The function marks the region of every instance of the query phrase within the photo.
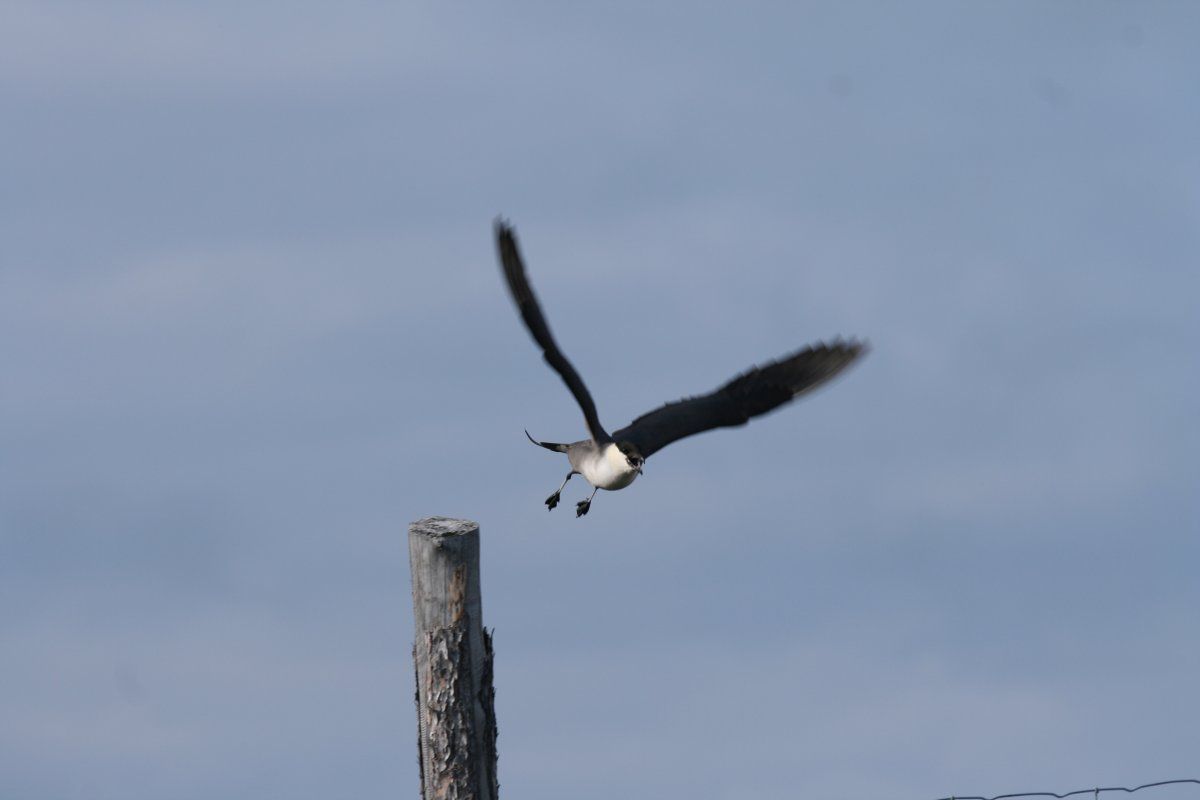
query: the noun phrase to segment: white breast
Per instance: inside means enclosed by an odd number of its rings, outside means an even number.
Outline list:
[[[636,470],[629,466],[626,457],[615,444],[608,444],[601,452],[583,462],[580,466],[580,472],[591,485],[608,490],[615,490],[623,488],[631,484],[637,476]]]

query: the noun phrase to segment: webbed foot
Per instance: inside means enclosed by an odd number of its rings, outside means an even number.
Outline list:
[[[560,498],[560,492],[556,492],[548,497],[545,501],[548,510],[552,510],[558,505]]]
[[[584,500],[577,503],[576,517],[581,517],[588,513],[592,501],[589,498],[588,500]]]

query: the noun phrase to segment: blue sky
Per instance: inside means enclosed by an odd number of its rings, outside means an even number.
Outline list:
[[[1200,8],[1178,3],[506,4],[12,2],[0,6],[0,617],[0,796],[18,798],[294,798],[416,796],[406,523],[437,513],[481,522],[485,619],[496,630],[500,776],[505,796],[527,798],[931,797],[1133,783],[1196,774],[1198,558],[1196,297],[1200,294]],[[584,488],[574,481],[554,514],[542,507],[564,466],[523,439],[582,436],[581,414],[535,351],[504,292],[489,236],[499,212],[517,225],[533,280],[561,343],[587,379],[610,429],[664,401],[710,389],[750,364],[838,334],[868,337],[873,353],[839,383],[745,429],[696,437],[656,455],[633,488],[599,496],[583,521],[570,512]]]

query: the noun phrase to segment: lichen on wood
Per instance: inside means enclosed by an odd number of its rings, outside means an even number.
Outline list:
[[[429,667],[425,682],[424,720],[426,731],[428,781],[438,800],[475,800],[478,775],[471,749],[474,732],[474,720],[470,660],[466,645],[465,625],[426,633],[426,642]]]

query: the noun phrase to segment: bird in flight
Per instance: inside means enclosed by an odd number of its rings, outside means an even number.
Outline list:
[[[544,501],[550,511],[558,505],[561,492],[573,475],[582,475],[593,488],[591,495],[576,505],[576,517],[587,514],[598,489],[617,490],[627,487],[642,473],[645,460],[662,448],[682,438],[716,428],[738,426],[787,403],[833,378],[867,350],[865,344],[854,340],[815,344],[772,362],[750,368],[709,394],[682,399],[644,414],[625,427],[610,434],[602,426],[592,396],[580,376],[556,344],[528,280],[512,226],[500,218],[494,223],[498,251],[506,282],[524,322],[548,364],[559,374],[583,412],[590,438],[570,443],[542,442],[525,433],[532,443],[555,452],[566,454],[571,468],[558,489]]]

